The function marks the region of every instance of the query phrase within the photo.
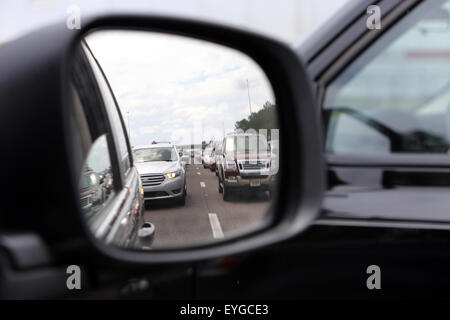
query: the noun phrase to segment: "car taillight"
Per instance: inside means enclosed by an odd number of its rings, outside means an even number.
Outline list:
[[[225,169],[225,173],[227,177],[230,176],[234,176],[239,175],[239,169],[237,165],[237,161],[235,160],[226,160],[224,164]]]

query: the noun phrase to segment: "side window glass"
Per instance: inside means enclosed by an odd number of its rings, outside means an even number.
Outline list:
[[[106,81],[98,66],[96,62],[92,57],[90,53],[87,49],[86,53],[88,57],[102,95],[106,110],[110,119],[111,125],[115,133],[117,140],[120,156],[120,161],[122,162],[125,172],[130,168],[130,159],[128,151],[124,128],[121,121],[118,109],[115,103],[114,99]]]
[[[234,154],[234,141],[233,139],[235,138],[227,138],[226,141],[226,153],[232,154],[233,152]]]
[[[81,174],[79,186],[80,196],[80,204],[83,211],[89,224],[92,224],[95,219],[101,214],[102,210],[112,197],[113,191],[113,176],[106,135],[104,134],[96,139],[96,140],[92,145],[86,160]]]
[[[324,101],[324,111],[330,113],[326,141],[326,152],[334,154],[448,154],[450,150],[450,0],[444,1],[427,1],[393,27],[357,59],[328,86]]]
[[[370,155],[386,155],[390,153],[391,147],[389,139],[384,135],[368,124],[358,120],[346,114],[335,112],[330,120],[329,131],[326,148],[329,153],[338,154],[350,154],[357,150],[359,154]]]

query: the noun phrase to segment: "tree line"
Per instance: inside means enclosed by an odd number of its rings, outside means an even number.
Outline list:
[[[271,129],[278,129],[277,115],[276,110],[276,105],[268,101],[266,101],[263,106],[262,109],[257,112],[252,112],[248,117],[236,122],[235,127],[236,130],[243,130],[244,132],[249,129],[253,129],[257,131],[260,129],[267,129],[269,133]]]

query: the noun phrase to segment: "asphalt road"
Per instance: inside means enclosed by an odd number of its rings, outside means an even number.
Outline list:
[[[177,247],[217,241],[233,234],[242,232],[247,228],[257,225],[262,220],[266,213],[269,205],[267,194],[251,193],[242,192],[234,196],[230,201],[226,202],[222,199],[222,195],[218,191],[218,179],[214,173],[200,165],[187,165],[187,194],[185,206],[179,206],[168,200],[151,201],[147,207],[144,215],[144,219],[154,224],[156,230],[152,248]]]

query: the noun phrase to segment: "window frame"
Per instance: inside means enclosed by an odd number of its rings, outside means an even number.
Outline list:
[[[78,50],[82,72],[77,76],[82,80],[81,85],[90,91],[85,95],[90,99],[88,104],[96,115],[89,122],[89,130],[95,129],[97,135],[92,137],[94,142],[100,137],[104,135],[106,136],[113,177],[113,193],[107,204],[91,226],[87,222],[84,218],[83,222],[96,239],[102,239],[107,242],[121,243],[126,240],[125,245],[129,244],[130,239],[122,233],[118,233],[120,230],[127,230],[128,227],[121,229],[120,221],[122,217],[128,214],[136,206],[128,204],[140,193],[140,180],[137,171],[134,166],[131,150],[127,133],[124,128],[125,140],[130,161],[130,169],[124,172],[117,140],[97,79],[92,68],[91,61],[96,63],[113,98],[116,109],[123,128],[124,124],[123,119],[108,81],[94,56],[85,42],[81,40]],[[140,223],[137,219],[134,228]],[[94,60],[88,59],[89,53]],[[135,190],[135,193],[130,193],[130,190]]]
[[[391,12],[382,18],[382,29],[378,30],[369,30],[366,26],[361,24],[360,28],[365,28],[366,30],[362,37],[352,43],[349,47],[342,51],[336,60],[332,62],[323,74],[318,77],[317,84],[317,96],[318,106],[321,113],[324,140],[323,147],[324,155],[329,166],[348,166],[363,167],[368,166],[411,167],[411,163],[415,167],[450,168],[449,156],[444,154],[440,155],[418,154],[411,154],[399,155],[395,154],[375,156],[373,155],[343,155],[326,153],[325,137],[329,128],[329,124],[331,112],[327,112],[324,108],[324,101],[328,88],[334,79],[344,72],[354,61],[358,57],[365,53],[367,49],[373,45],[375,41],[380,40],[391,28],[396,26],[407,15],[417,15],[421,6],[427,6],[431,5],[432,1],[406,0],[401,3]]]
[[[117,157],[116,147],[113,136],[111,134],[112,129],[105,109],[103,103],[103,99],[95,77],[93,73],[86,53],[81,46],[77,48],[77,54],[73,55],[78,59],[73,75],[73,80],[81,102],[85,111],[86,120],[90,131],[92,140],[91,148],[98,139],[105,136],[109,155],[109,159],[111,167],[111,172],[113,176],[113,188],[112,193],[107,201],[105,206],[101,211],[87,227],[96,229],[101,223],[104,217],[108,215],[112,212],[116,215],[116,202],[120,200],[121,193],[124,188],[119,161]],[[79,90],[80,86],[89,92]],[[84,162],[91,149],[90,149],[85,156]]]
[[[112,143],[114,147],[112,151],[114,152],[114,157],[117,161],[117,164],[120,171],[119,175],[120,177],[120,189],[124,187],[132,172],[132,169],[134,165],[133,160],[132,153],[127,132],[125,128],[125,124],[116,99],[110,84],[101,66],[92,52],[86,41],[82,40],[82,47],[88,52],[83,54],[90,54],[98,69],[114,102],[114,107],[120,120],[121,128],[124,136],[130,165],[128,169],[124,168],[121,158],[122,156],[120,150],[118,138],[118,134],[111,124],[112,120],[104,101],[93,67],[89,61],[88,57],[86,57],[86,62],[88,66],[91,79],[95,84],[97,95],[97,99],[101,101],[102,110],[104,115],[103,121],[107,121],[108,135],[112,137]]]
[[[78,50],[79,64],[80,68],[82,68],[83,73],[79,72],[73,76],[77,77],[77,84],[90,89],[91,91],[86,94],[79,92],[78,93],[83,104],[89,106],[89,108],[85,108],[87,122],[90,130],[91,130],[92,144],[103,135],[106,134],[109,155],[114,179],[113,180],[114,191],[117,193],[123,188],[123,180],[117,154],[114,138],[111,134],[112,130],[103,102],[100,91],[85,51],[80,46]]]
[[[400,22],[403,16],[415,10],[420,4],[428,1],[416,0],[380,0],[375,4],[380,5],[383,17],[381,30],[368,30],[365,23],[367,18],[364,6],[356,18],[349,24],[343,27],[340,34],[333,38],[327,46],[320,48],[308,64],[308,69],[315,94],[317,111],[322,123],[322,137],[326,136],[328,116],[324,113],[323,104],[327,86],[358,56],[375,41],[398,22]],[[345,155],[327,154],[323,152],[328,172],[345,168],[354,168],[367,169],[371,168],[386,169],[397,171],[409,170],[441,172],[448,173],[450,165],[448,155],[428,155],[424,154],[418,155],[411,154],[407,155],[393,154],[387,156]],[[328,212],[322,209],[322,213],[313,224],[319,226],[410,229],[439,230],[450,230],[450,223],[441,221],[418,221],[414,219],[407,219],[403,220],[362,218],[354,217],[350,218],[328,216]],[[325,142],[322,148],[325,152]]]

